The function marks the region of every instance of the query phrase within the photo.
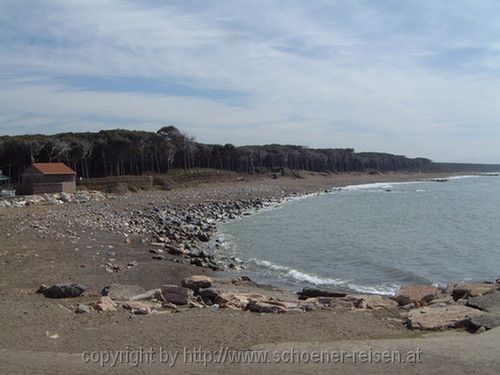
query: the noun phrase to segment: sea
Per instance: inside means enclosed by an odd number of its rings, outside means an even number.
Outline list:
[[[221,224],[217,237],[221,253],[242,262],[246,268],[244,272],[263,282],[292,289],[312,287],[391,295],[403,284],[425,284],[443,286],[453,282],[493,281],[500,276],[500,176],[461,176],[412,182],[378,183],[333,188],[327,192],[300,197]]]

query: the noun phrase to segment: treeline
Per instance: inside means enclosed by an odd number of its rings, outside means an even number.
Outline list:
[[[445,172],[458,172],[456,171],[464,172],[485,173],[500,172],[500,165],[496,164],[488,164],[466,163],[446,163],[443,162],[439,163],[435,163],[439,170]]]
[[[11,177],[12,181],[18,181],[24,169],[33,162],[64,162],[78,172],[78,176],[85,178],[131,175],[140,175],[150,173],[166,173],[173,169],[213,168],[246,173],[265,173],[282,169],[315,171],[320,172],[343,172],[377,170],[382,172],[386,171],[419,170],[426,171],[436,167],[429,159],[421,158],[410,159],[403,156],[384,153],[357,153],[352,149],[314,149],[301,146],[290,145],[236,146],[229,144],[224,145],[199,143],[172,126],[166,126],[155,132],[120,130],[104,130],[97,133],[64,133],[53,135],[34,135],[4,136],[0,137],[0,168]]]

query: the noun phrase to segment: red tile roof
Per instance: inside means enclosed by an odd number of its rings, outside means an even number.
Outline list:
[[[69,167],[63,163],[33,163],[32,166],[44,175],[73,175],[77,173]]]

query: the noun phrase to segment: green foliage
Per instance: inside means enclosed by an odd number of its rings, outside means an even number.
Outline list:
[[[34,135],[4,136],[0,137],[0,166],[14,181],[18,179],[24,169],[33,162],[64,162],[77,171],[77,175],[84,178],[115,177],[128,175],[143,176],[165,174],[177,169],[185,171],[192,171],[198,168],[239,172],[251,174],[272,172],[290,176],[301,176],[297,171],[302,170],[331,173],[358,171],[406,171],[429,170],[436,167],[430,160],[422,158],[409,159],[403,156],[384,153],[357,153],[352,149],[314,149],[296,145],[283,145],[275,144],[258,146],[254,145],[238,147],[230,144],[221,145],[201,144],[172,126],[164,126],[158,132],[134,131],[119,129],[101,131],[97,133],[64,133],[53,135]],[[158,177],[150,183],[164,189],[169,189],[169,182]],[[127,189],[142,189],[142,186],[124,184]],[[123,185],[108,188],[124,189]]]

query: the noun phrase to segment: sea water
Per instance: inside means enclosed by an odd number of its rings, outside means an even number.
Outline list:
[[[272,209],[268,209],[224,223],[220,226],[219,239],[223,245],[221,251],[242,260],[247,268],[246,272],[261,280],[294,288],[306,286],[318,286],[372,293],[393,294],[400,285],[412,283],[445,285],[450,282],[494,280],[500,276],[500,176],[461,176],[448,178],[446,182],[433,180],[397,183],[379,183],[349,186],[327,193],[289,201]]]

